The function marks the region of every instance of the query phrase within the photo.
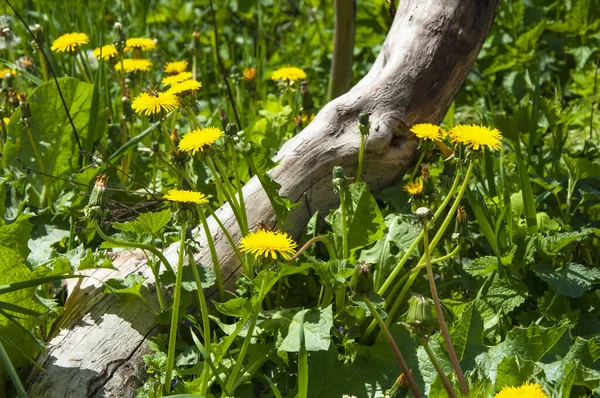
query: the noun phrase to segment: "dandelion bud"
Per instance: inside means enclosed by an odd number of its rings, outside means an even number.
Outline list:
[[[314,108],[314,103],[311,92],[310,91],[308,86],[308,82],[304,79],[301,83],[301,90],[302,104],[302,108],[304,112],[308,112]]]
[[[126,37],[124,32],[122,28],[122,24],[118,22],[115,22],[113,26],[113,38],[112,42],[116,49],[119,54],[122,54],[126,45]]]
[[[177,148],[179,143],[179,139],[178,135],[177,128],[174,128],[171,133],[170,136],[171,141],[173,144],[175,148]]]
[[[238,130],[237,125],[234,123],[228,123],[225,128],[225,134],[230,137],[234,137],[237,136]]]
[[[410,326],[412,331],[423,337],[427,337],[435,326],[435,322],[432,315],[432,310],[430,300],[420,294],[414,294],[409,301],[409,307],[406,318],[406,323]]]
[[[19,105],[21,109],[21,120],[25,126],[26,127],[31,127],[32,116],[30,106],[26,99],[26,94],[22,92],[20,93],[19,94]]]
[[[464,205],[459,205],[457,209],[455,228],[455,233],[456,237],[468,237],[468,231],[467,214]]]
[[[371,272],[371,265],[364,262],[359,262],[351,279],[350,284],[351,290],[358,294],[362,294],[369,295],[373,290],[374,284],[373,280],[373,276]]]
[[[414,215],[418,217],[421,221],[422,223],[426,223],[428,221],[432,214],[432,212],[429,208],[425,207],[419,207],[414,213]]]
[[[40,47],[44,45],[45,42],[44,31],[42,26],[38,24],[35,24],[32,29],[34,36],[36,44],[40,46]]]
[[[95,185],[90,195],[90,198],[88,204],[84,209],[84,217],[88,220],[93,222],[97,222],[101,220],[104,214],[104,200],[105,192],[108,180],[108,176],[102,174],[98,174]]]
[[[333,178],[332,182],[334,189],[336,193],[342,192],[341,191],[346,182],[346,178],[345,176],[343,167],[339,166],[334,166],[333,171]]]
[[[121,99],[123,111],[123,115],[127,118],[129,118],[133,116],[133,112],[131,103],[130,94],[127,90],[125,94]]]
[[[219,113],[219,116],[224,130],[225,130],[228,123],[228,118],[226,113],[224,109],[222,107],[218,109]]]
[[[431,177],[430,171],[427,164],[423,163],[421,165],[421,173],[423,185],[423,193],[426,195],[432,195],[435,191],[432,178]]]
[[[393,385],[385,394],[385,398],[399,398],[404,397],[407,395],[409,387],[408,383],[404,374],[401,374],[396,380]]]
[[[369,134],[370,128],[370,114],[367,112],[361,112],[359,115],[359,131],[361,135],[366,136]]]
[[[200,35],[199,31],[199,27],[196,27],[193,33],[192,34],[192,41],[191,45],[193,49],[197,50],[199,47]]]

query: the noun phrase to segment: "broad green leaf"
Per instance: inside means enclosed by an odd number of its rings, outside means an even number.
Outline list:
[[[158,236],[160,231],[170,222],[172,214],[170,209],[166,209],[159,212],[149,212],[140,214],[135,220],[123,223],[113,223],[112,226],[118,230],[132,232],[139,234],[144,234],[154,236]]]
[[[105,282],[105,293],[130,294],[140,297],[144,297],[141,294],[141,290],[145,281],[148,279],[138,274],[131,274],[124,278],[116,278],[110,279]]]
[[[542,262],[537,264],[534,269],[536,274],[560,294],[574,298],[581,297],[587,291],[591,289],[594,283],[600,280],[600,269],[596,268],[589,268],[577,263],[568,263],[564,265],[558,270],[554,270],[549,263]]]
[[[496,257],[492,256],[482,256],[484,257],[479,257],[471,261],[465,261],[463,264],[463,269],[469,274],[475,277],[487,278],[493,271],[497,269],[498,261]]]
[[[328,306],[327,308],[323,309],[314,308],[300,311],[295,314],[289,326],[287,335],[280,346],[278,351],[295,352],[299,352],[300,348],[300,330],[302,327],[304,334],[304,342],[306,351],[328,351],[331,341],[331,329],[333,325],[333,318],[332,307]]]
[[[373,243],[383,237],[385,226],[384,220],[379,208],[367,185],[363,182],[359,182],[351,184],[344,189],[346,218],[346,231],[342,231],[342,226],[341,209],[339,208],[329,214],[326,219],[332,227],[337,250],[341,253],[342,243],[342,234],[345,232],[348,238],[348,248],[351,254],[361,248]]]
[[[450,330],[450,334],[455,350],[460,361],[464,361],[467,359],[473,359],[482,352],[487,350],[483,343],[483,320],[476,307],[474,301],[465,306],[461,313],[460,318],[454,322]]]
[[[535,363],[534,361],[522,359],[517,355],[506,357],[498,364],[496,383],[496,392],[499,392],[504,386],[520,386],[527,381],[536,380],[544,376],[544,372],[542,368]]]
[[[41,265],[46,265],[53,261],[52,258],[55,251],[54,245],[55,245],[70,235],[69,231],[53,225],[38,225],[36,230],[35,228],[32,234],[38,235],[29,239],[28,246],[31,252],[30,252],[27,258],[27,265],[33,269]]]
[[[546,255],[552,256],[557,254],[561,252],[564,248],[572,243],[580,240],[586,237],[592,233],[592,229],[582,229],[581,231],[565,232],[552,235],[541,240],[541,248]]]
[[[486,296],[486,301],[488,301],[496,311],[500,311],[505,314],[509,313],[514,309],[524,303],[526,298],[528,295],[528,291],[525,285],[520,282],[496,277],[489,289]]]
[[[10,123],[8,131],[8,137],[4,150],[5,161],[16,170],[22,170],[22,165],[16,160],[18,158],[32,168],[60,178],[69,178],[79,171],[79,152],[74,133],[69,121],[54,81],[49,81],[37,87],[28,98],[32,116],[31,128],[27,128],[23,123]],[[92,105],[93,85],[70,78],[59,78],[59,86],[78,134],[83,149],[91,150],[95,140],[104,134],[106,127],[105,106],[101,97],[98,108],[99,112],[94,131],[89,131],[90,111]],[[37,197],[37,205],[46,205],[40,203],[45,179],[47,187],[46,196],[49,202],[56,198],[66,184],[64,180],[43,177],[37,173],[31,173],[27,176]],[[20,107],[12,118],[19,117]]]
[[[563,155],[563,159],[565,163],[570,175],[572,179],[577,180],[581,180],[586,178],[595,177],[600,177],[600,164],[591,162],[591,161],[585,158],[573,158],[567,155]]]

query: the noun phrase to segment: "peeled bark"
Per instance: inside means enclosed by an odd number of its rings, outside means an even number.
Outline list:
[[[389,34],[376,61],[368,74],[346,94],[327,104],[309,126],[283,146],[275,158],[280,162],[270,175],[281,185],[281,195],[302,203],[290,214],[288,231],[297,237],[316,210],[323,214],[338,203],[331,187],[332,166],[342,165],[350,176],[355,172],[360,140],[357,123],[360,112],[371,112],[371,130],[367,143],[363,177],[374,191],[395,183],[411,165],[417,153],[417,142],[407,130],[412,124],[424,122],[439,123],[475,59],[495,16],[498,0],[402,0]],[[79,285],[69,282],[68,318],[60,321],[61,330],[50,341],[47,354],[39,360],[46,371],[34,370],[29,379],[31,397],[86,397],[99,396],[130,397],[144,379],[145,371],[141,357],[147,349],[147,338],[158,331],[153,313],[137,298],[121,298],[101,293],[103,288],[97,280],[89,278]],[[89,273],[99,280],[124,276],[134,271],[148,278],[147,298],[156,307],[152,274],[145,264],[146,258],[141,252],[128,251],[116,253],[115,265],[120,271],[97,270]],[[250,227],[262,221],[274,227],[276,220],[268,199],[257,179],[253,177],[243,189]],[[225,281],[231,286],[241,268],[230,246],[214,220],[209,220]],[[226,204],[216,212],[236,241],[240,239],[240,233],[230,208]],[[206,248],[195,256],[197,263],[211,266],[210,254]],[[165,255],[174,267],[177,261],[177,244],[165,249]],[[201,234],[199,239],[204,247],[204,239]]]

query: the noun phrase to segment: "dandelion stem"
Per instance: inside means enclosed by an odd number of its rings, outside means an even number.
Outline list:
[[[405,376],[411,390],[412,390],[414,397],[420,398],[421,394],[410,370],[389,330],[381,318],[375,307],[366,295],[363,295],[363,299],[375,319],[384,333],[385,337],[399,364],[401,369]]]
[[[348,240],[346,224],[346,213],[344,196],[344,187],[340,191],[340,205],[342,229],[341,234],[342,232],[342,259],[349,259],[348,246]]]
[[[219,299],[222,303],[224,300],[224,289],[220,266],[218,256],[215,249],[214,242],[211,232],[209,228],[207,220],[205,215],[203,209],[200,209],[200,216],[202,225],[205,232],[207,243],[208,244],[215,273],[216,278],[216,282],[219,296]]]
[[[334,248],[330,241],[324,236],[317,236],[312,238],[303,245],[294,256],[289,259],[288,262],[291,262],[295,260],[305,251],[316,242],[322,242],[326,247],[328,251],[331,260],[336,260],[337,258]]]
[[[174,364],[175,352],[178,327],[179,309],[181,297],[181,288],[183,276],[183,265],[185,250],[186,224],[184,221],[180,227],[180,239],[178,261],[173,302],[171,312],[171,320],[169,336],[169,342],[165,376],[165,386],[167,393],[170,392],[171,386],[172,375]]]
[[[426,151],[422,149],[420,155],[420,156],[413,169],[410,176],[409,181],[412,181],[414,178],[418,170],[420,165],[422,162],[424,158],[425,154]]]
[[[230,151],[230,156],[232,160],[233,164],[234,174],[236,182],[236,186],[238,194],[238,203],[240,207],[241,216],[244,218],[245,230],[242,231],[242,235],[246,235],[249,231],[249,227],[247,219],[247,214],[243,192],[243,187],[241,179],[239,173],[238,164],[234,146],[232,142],[229,143]]]
[[[232,247],[241,264],[244,264],[244,260],[238,247],[233,240],[227,229],[220,220],[214,211],[209,205],[205,205],[209,212],[209,213],[217,223],[223,232],[226,238]]]
[[[361,134],[361,140],[359,154],[357,172],[355,180],[355,182],[359,182],[361,176],[363,164],[364,156],[365,152],[366,136],[365,134]]]
[[[425,337],[419,336],[419,339],[425,350],[430,360],[437,372],[441,380],[443,385],[447,392],[450,398],[455,398],[457,397],[455,392],[451,385],[449,380],[447,376],[441,366],[434,352],[429,345],[428,341]]]

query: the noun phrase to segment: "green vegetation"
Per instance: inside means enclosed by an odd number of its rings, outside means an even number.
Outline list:
[[[294,242],[287,234],[250,224],[241,188],[254,174],[259,178],[283,227],[294,204],[278,195],[279,185],[269,177],[273,154],[312,120],[327,98],[334,13],[331,1],[234,0],[227,2],[148,0],[97,2],[28,0],[13,4],[31,32],[4,2],[0,7],[1,116],[0,255],[0,396],[25,396],[24,376],[56,331],[52,324],[68,310],[62,279],[85,278],[76,271],[114,267],[108,253],[115,249],[143,249],[157,284],[155,302],[142,289],[147,278],[135,274],[105,282],[105,294],[128,294],[146,302],[164,328],[149,344],[154,354],[145,356],[148,377],[138,396],[332,397],[351,396],[430,396],[511,397],[508,387],[524,386],[535,397],[600,396],[600,121],[600,1],[504,1],[476,63],[440,126],[414,126],[422,156],[401,182],[375,193],[360,178],[333,168],[331,189],[340,197],[340,206],[326,215],[315,214]],[[208,230],[207,219],[224,203],[230,204],[243,236],[241,243],[227,236],[244,271],[233,292],[226,289],[219,267],[209,268],[195,262],[197,232]],[[386,0],[357,1],[354,83],[369,70],[393,21]],[[356,163],[362,166],[370,116],[361,113],[358,133],[363,137]],[[177,264],[169,265],[162,252],[171,243],[180,243]],[[220,264],[211,238],[207,243],[213,264]],[[56,39],[74,31],[85,36]]]

